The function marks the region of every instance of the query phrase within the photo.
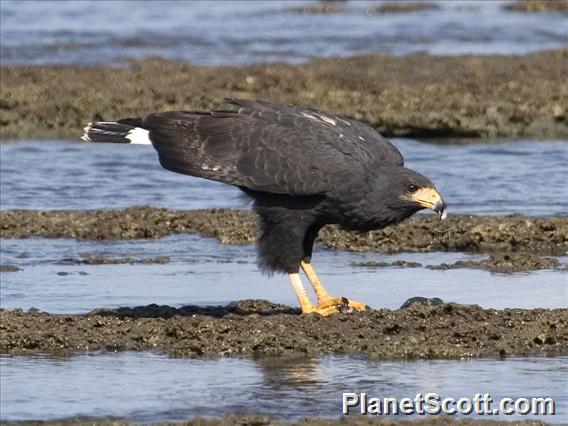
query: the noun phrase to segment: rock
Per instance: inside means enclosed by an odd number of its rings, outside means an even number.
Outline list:
[[[1,265],[0,266],[0,272],[16,272],[24,270],[14,265],[8,264],[3,264]]]
[[[436,298],[432,298],[420,297],[418,296],[410,298],[401,305],[400,309],[406,309],[414,305],[433,306],[444,304],[443,300],[439,298],[435,297]]]

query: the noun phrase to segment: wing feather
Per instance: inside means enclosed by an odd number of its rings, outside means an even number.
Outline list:
[[[162,166],[173,171],[245,187],[252,190],[293,195],[308,195],[325,193],[347,182],[353,181],[370,169],[383,166],[402,165],[404,161],[399,151],[371,127],[363,123],[313,109],[282,105],[256,100],[244,100],[228,99],[229,103],[236,105],[239,109],[209,112],[181,111],[150,114],[143,119],[142,126],[149,130],[149,137],[158,152]]]

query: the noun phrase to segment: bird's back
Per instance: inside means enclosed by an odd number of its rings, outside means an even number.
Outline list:
[[[176,172],[223,182],[258,191],[278,194],[299,195],[323,194],[356,179],[373,168],[404,164],[399,151],[371,127],[363,123],[343,117],[309,108],[289,106],[261,101],[228,99],[229,103],[238,107],[234,109],[211,111],[178,111],[153,113],[137,121],[137,127],[148,131],[147,137],[157,151],[163,168]],[[116,124],[133,124],[135,119],[129,119]]]

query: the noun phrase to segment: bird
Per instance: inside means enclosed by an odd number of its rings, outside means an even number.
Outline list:
[[[395,146],[367,124],[344,116],[308,107],[280,104],[262,100],[225,98],[228,109],[201,111],[171,111],[150,113],[146,116],[88,123],[81,138],[85,141],[152,145],[157,152],[160,165],[169,171],[225,183],[237,187],[253,200],[252,208],[257,214],[259,231],[256,242],[259,268],[265,273],[287,273],[303,314],[317,314],[329,316],[344,312],[364,311],[370,308],[364,303],[329,294],[312,266],[313,246],[319,231],[326,225],[336,225],[345,230],[363,233],[399,223],[422,209],[431,209],[445,219],[446,205],[439,191],[429,178],[404,166],[403,156]],[[313,303],[301,279],[300,269],[304,272],[313,289],[317,300]]]

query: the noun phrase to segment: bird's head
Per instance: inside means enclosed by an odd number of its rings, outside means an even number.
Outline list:
[[[382,190],[386,193],[384,198],[387,202],[389,208],[403,211],[410,215],[425,208],[430,209],[437,213],[443,220],[446,215],[446,206],[445,202],[433,183],[426,177],[415,171],[402,167],[398,167],[388,170],[383,176]]]

